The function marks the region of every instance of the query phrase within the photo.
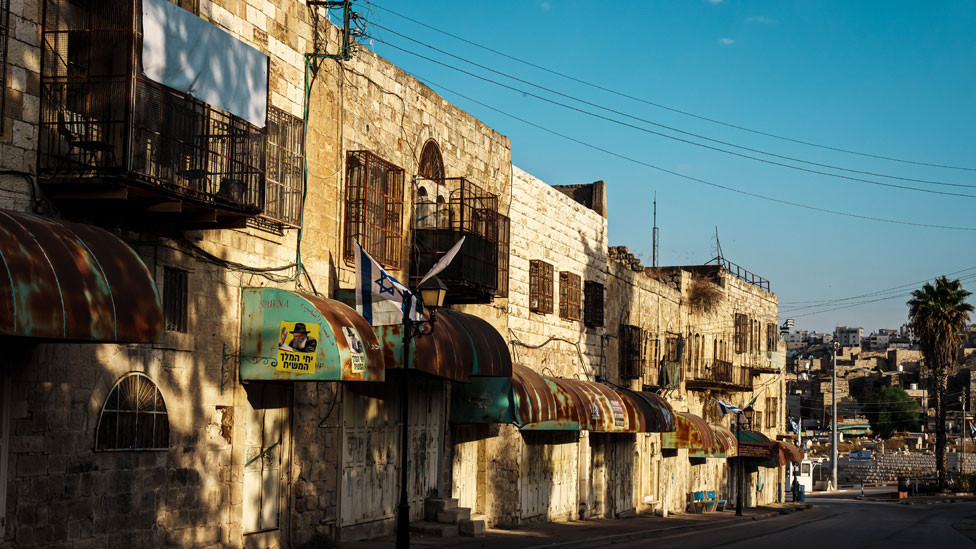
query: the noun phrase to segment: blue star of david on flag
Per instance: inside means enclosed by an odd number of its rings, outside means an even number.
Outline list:
[[[394,296],[395,284],[398,282],[386,272],[382,271],[380,277],[374,282],[378,288],[378,294],[382,295],[387,293]],[[384,285],[388,282],[389,286]]]

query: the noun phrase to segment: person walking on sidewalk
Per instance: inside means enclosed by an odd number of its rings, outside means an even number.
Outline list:
[[[800,485],[796,476],[794,476],[793,481],[791,485],[792,501],[797,502],[799,498]]]

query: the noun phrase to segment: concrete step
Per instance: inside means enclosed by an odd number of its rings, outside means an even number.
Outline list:
[[[468,508],[463,508],[458,507],[451,509],[447,509],[438,513],[437,516],[437,523],[457,524],[463,520],[470,520],[471,516],[471,510]]]
[[[426,521],[435,522],[437,521],[438,514],[450,509],[454,509],[458,507],[458,499],[454,498],[428,498],[424,500],[424,517]]]
[[[448,524],[425,521],[416,521],[410,523],[410,533],[427,537],[444,537],[457,536],[459,532],[459,527],[455,524]]]
[[[471,520],[462,520],[458,522],[458,527],[460,535],[474,537],[484,537],[486,532],[486,521],[483,519],[475,519]]]

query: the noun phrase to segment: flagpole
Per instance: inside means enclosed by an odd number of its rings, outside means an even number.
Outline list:
[[[410,307],[408,303],[403,309],[402,343],[403,347],[403,378],[400,385],[401,417],[401,429],[400,464],[401,480],[400,500],[397,510],[396,549],[405,549],[410,547],[409,530],[409,506],[407,489],[408,477],[408,472],[407,468],[408,460],[409,443],[408,439],[409,433],[408,419],[409,415],[409,406],[408,402],[409,396],[408,386],[409,382],[409,345],[412,338],[412,328],[409,316]]]

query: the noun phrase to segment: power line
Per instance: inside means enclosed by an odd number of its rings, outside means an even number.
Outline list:
[[[976,168],[910,160],[875,154],[862,152],[844,148],[825,145],[741,126],[647,100],[565,74],[535,63],[524,60],[451,33],[379,5],[369,0],[364,0],[369,4],[389,13],[468,44],[517,62],[590,87],[596,89],[661,109],[734,129],[798,144],[859,156],[913,165],[965,171],[976,171]]]
[[[976,198],[976,195],[934,190],[882,182],[816,170],[788,164],[745,154],[678,137],[633,124],[586,110],[539,95],[523,89],[508,85],[412,51],[375,37],[375,41],[406,53],[484,81],[571,110],[599,119],[647,133],[703,148],[768,164],[804,172],[880,186],[933,194],[971,198]]]
[[[976,227],[966,227],[920,223],[862,215],[819,207],[775,198],[735,188],[677,172],[606,149],[561,133],[499,109],[466,95],[434,82],[415,73],[405,72],[420,81],[430,86],[434,86],[493,111],[548,133],[632,163],[680,178],[723,190],[771,202],[822,213],[876,222],[916,227],[960,231],[976,231]]]
[[[713,138],[636,116],[611,108],[517,77],[470,60],[431,45],[371,21],[372,25],[432,50],[490,72],[534,87],[565,98],[631,119],[689,136],[751,152],[809,165],[853,173],[910,182],[954,187],[971,188],[976,188],[976,185],[971,185],[905,177],[844,167],[811,161],[736,144],[731,142]],[[419,55],[378,38],[373,37],[377,41],[413,55]],[[722,149],[713,149],[730,154],[736,154]],[[443,65],[449,68],[460,70],[449,65]],[[421,56],[423,58],[438,63],[437,61]],[[744,157],[761,161],[749,156]],[[701,145],[696,143],[690,143],[696,145]]]

